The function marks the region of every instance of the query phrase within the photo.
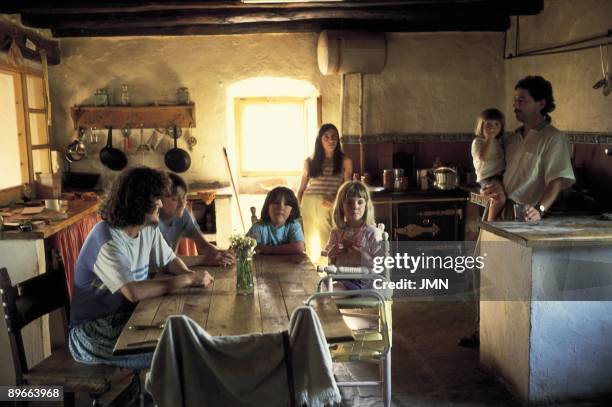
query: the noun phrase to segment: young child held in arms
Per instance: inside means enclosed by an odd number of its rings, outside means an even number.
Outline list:
[[[497,178],[501,180],[502,175],[505,169],[505,163],[504,152],[502,144],[502,137],[504,133],[505,120],[502,112],[494,108],[490,108],[485,110],[479,115],[475,132],[475,136],[471,147],[473,162],[476,172],[477,178],[477,182],[484,186],[492,179]],[[493,201],[489,206],[489,210],[487,220],[491,221],[495,220],[504,206],[506,201],[506,196],[501,196],[499,200]]]
[[[355,267],[364,266],[370,267],[374,257],[384,255],[384,250],[381,243],[382,238],[380,230],[375,226],[374,211],[367,187],[359,181],[348,181],[343,184],[338,191],[333,210],[333,219],[334,227],[331,232],[326,248],[330,265]],[[368,281],[354,280],[342,281],[343,288],[350,289],[356,289],[367,288]]]
[[[267,194],[261,213],[261,219],[251,227],[247,235],[253,238],[257,241],[256,252],[263,254],[290,254],[303,253],[305,249],[304,237],[302,229],[298,220],[300,216],[299,204],[295,195],[291,190],[285,187],[276,187]]]

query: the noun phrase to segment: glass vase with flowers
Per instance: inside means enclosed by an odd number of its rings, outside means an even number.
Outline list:
[[[253,238],[242,235],[233,235],[230,239],[230,249],[234,251],[236,255],[236,295],[246,295],[253,294],[252,256],[256,242]]]

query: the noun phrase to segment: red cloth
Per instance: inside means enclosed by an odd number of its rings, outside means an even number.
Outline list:
[[[53,237],[53,247],[60,253],[64,266],[69,295],[72,299],[73,285],[73,278],[78,257],[80,250],[83,245],[85,240],[89,233],[98,222],[101,221],[101,217],[96,213],[88,216],[68,227],[56,233]]]
[[[197,247],[195,243],[192,239],[188,238],[182,238],[179,242],[176,252],[177,255],[184,256],[194,256],[198,255]],[[187,202],[187,207],[191,215],[193,216],[191,200]]]
[[[179,243],[178,246],[177,251],[177,255],[184,256],[194,256],[198,255],[198,253],[197,248],[195,243],[192,239],[188,238],[182,238]]]

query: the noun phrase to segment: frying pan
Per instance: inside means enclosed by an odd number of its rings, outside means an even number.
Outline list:
[[[182,173],[188,170],[191,164],[191,160],[189,154],[185,150],[177,148],[177,127],[173,125],[174,148],[171,149],[166,153],[164,158],[165,164],[170,170],[176,173]]]
[[[119,150],[112,147],[112,127],[109,127],[108,132],[107,140],[107,144],[100,152],[100,159],[101,163],[110,169],[115,171],[119,171],[127,166],[127,158],[123,152]]]

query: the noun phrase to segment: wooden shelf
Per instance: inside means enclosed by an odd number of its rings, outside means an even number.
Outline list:
[[[153,106],[75,106],[71,108],[71,114],[75,129],[95,127],[99,129],[111,127],[119,129],[127,127],[132,129],[141,127],[148,128],[167,128],[175,125],[182,128],[196,127],[195,112],[195,104],[189,105]]]

